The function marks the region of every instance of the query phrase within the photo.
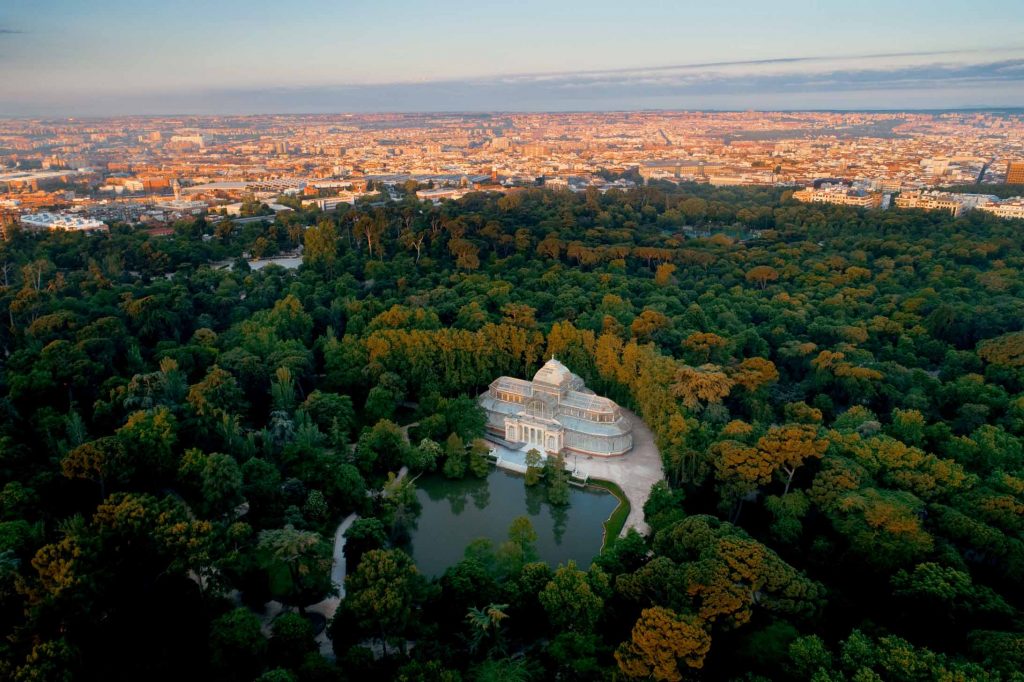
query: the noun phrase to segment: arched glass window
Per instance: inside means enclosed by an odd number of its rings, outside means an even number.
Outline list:
[[[527,403],[525,409],[528,415],[543,418],[551,418],[551,410],[545,401],[539,398],[534,398]]]

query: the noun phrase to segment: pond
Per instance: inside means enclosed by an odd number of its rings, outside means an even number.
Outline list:
[[[416,482],[418,499],[423,507],[411,536],[411,553],[421,572],[434,578],[462,558],[465,547],[477,538],[489,538],[496,547],[506,540],[509,526],[516,517],[528,515],[538,536],[537,546],[539,557],[553,567],[572,559],[585,570],[600,551],[603,538],[603,524],[618,504],[614,496],[602,490],[571,488],[570,506],[561,508],[547,504],[544,485],[526,487],[522,476],[495,468],[483,479],[449,480],[437,475],[419,478]]]

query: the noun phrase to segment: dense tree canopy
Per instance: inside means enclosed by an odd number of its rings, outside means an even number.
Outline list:
[[[119,224],[106,235],[16,233],[0,246],[5,314],[0,338],[0,679],[610,679],[1021,679],[1024,554],[1024,261],[1020,224],[973,212],[965,216],[796,204],[777,189],[655,185],[622,192],[520,190],[503,196],[477,193],[437,206],[405,200],[326,213],[311,208],[245,227],[190,221],[165,238]],[[472,399],[498,375],[529,376],[553,353],[596,390],[635,411],[654,431],[666,474],[645,509],[653,533],[612,541],[591,567],[538,563],[532,527],[518,520],[500,548],[477,542],[437,581],[420,576],[404,545],[416,516],[414,483],[394,475],[486,476],[482,414]],[[348,579],[335,621],[327,626],[306,608],[332,595],[330,545],[340,519],[359,513],[347,534]],[[242,255],[296,248],[306,248],[302,267],[250,269]],[[543,481],[552,503],[568,500],[564,471],[531,458],[530,484]],[[337,661],[324,659],[312,637],[326,628]],[[285,605],[276,621],[261,622],[270,599]]]

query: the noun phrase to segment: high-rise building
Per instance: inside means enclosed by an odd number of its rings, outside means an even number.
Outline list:
[[[1010,161],[1007,163],[1006,178],[1006,184],[1024,184],[1024,161]]]

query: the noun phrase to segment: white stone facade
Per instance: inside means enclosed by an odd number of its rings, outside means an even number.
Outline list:
[[[549,454],[568,452],[597,456],[612,456],[625,454],[633,447],[632,424],[615,402],[596,395],[586,388],[581,378],[568,370],[562,363],[552,358],[537,373],[531,381],[507,377],[497,378],[478,400],[487,415],[487,429],[490,434],[511,443],[529,445]]]

